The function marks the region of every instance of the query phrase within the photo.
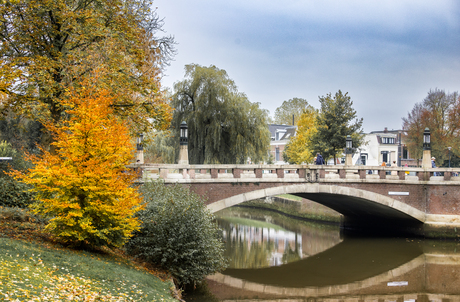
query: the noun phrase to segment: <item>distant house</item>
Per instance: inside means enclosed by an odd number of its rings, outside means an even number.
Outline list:
[[[415,160],[411,159],[404,143],[401,139],[403,131],[401,130],[389,130],[386,128],[382,131],[373,131],[365,135],[365,141],[367,144],[361,147],[353,156],[353,164],[357,165],[380,166],[384,162],[387,166],[391,166],[394,160],[398,166],[403,166],[407,163],[409,167],[415,165]]]
[[[270,154],[273,158],[275,164],[288,164],[283,161],[283,155],[284,149],[287,143],[289,143],[290,138],[295,136],[296,131],[297,127],[290,125],[283,125],[269,124],[269,130],[271,134],[270,150]]]

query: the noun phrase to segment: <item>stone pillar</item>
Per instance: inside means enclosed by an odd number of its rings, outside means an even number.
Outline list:
[[[304,169],[297,169],[297,172],[299,176],[299,179],[305,179],[306,177],[306,170]]]
[[[277,178],[284,178],[284,169],[276,169]]]
[[[183,164],[187,165],[189,164],[188,155],[188,145],[180,145],[180,149],[179,156],[178,164]]]
[[[431,160],[431,150],[423,150],[422,164],[422,168],[430,168],[432,167]]]
[[[449,170],[449,172],[444,172],[444,180],[446,181],[450,181],[451,179],[452,174]]]
[[[349,153],[351,154],[346,154],[345,162],[345,166],[349,166],[353,165],[352,160],[352,155],[354,154]]]
[[[136,164],[144,164],[144,159],[143,150],[137,150],[136,159]]]
[[[232,171],[233,174],[233,178],[241,178],[241,172],[242,170],[238,168],[234,168]]]

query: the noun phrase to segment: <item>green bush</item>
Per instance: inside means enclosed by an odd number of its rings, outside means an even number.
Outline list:
[[[168,270],[180,286],[199,283],[208,275],[223,270],[227,263],[223,255],[224,247],[218,226],[214,220],[214,216],[209,212],[199,196],[180,185],[166,186],[161,181],[145,183],[141,189],[147,204],[145,210],[139,212],[138,216],[143,223],[140,231],[136,232],[133,237],[125,246],[129,254],[134,255],[148,262]]]
[[[34,194],[29,191],[29,186],[10,177],[6,176],[0,178],[0,206],[9,207],[14,207],[25,208],[34,202]]]
[[[12,157],[12,160],[0,161],[0,206],[25,208],[33,202],[33,193],[29,192],[30,186],[16,180],[6,174],[6,173],[12,169],[19,170],[26,170],[30,164],[24,160],[23,155],[11,146],[11,144],[1,140],[0,145],[0,157]]]

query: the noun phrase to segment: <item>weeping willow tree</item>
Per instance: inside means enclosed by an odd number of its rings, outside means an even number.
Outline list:
[[[268,122],[268,112],[260,108],[258,103],[251,103],[244,93],[238,92],[236,85],[228,76],[226,71],[213,66],[207,67],[193,64],[185,66],[185,79],[175,84],[172,104],[175,109],[173,117],[173,123],[174,129],[178,129],[181,122],[186,120],[188,127],[188,140],[189,160],[190,164],[225,164],[246,163],[249,157],[254,164],[267,159],[270,140],[270,134],[267,126]]]

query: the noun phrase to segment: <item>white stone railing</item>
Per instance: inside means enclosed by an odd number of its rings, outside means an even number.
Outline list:
[[[161,164],[147,164],[139,165],[135,164],[129,167],[138,171],[141,181],[161,178],[168,182],[395,182],[422,182],[426,181],[451,183],[460,182],[460,168],[434,168],[392,167],[372,166],[314,165],[195,165]]]

